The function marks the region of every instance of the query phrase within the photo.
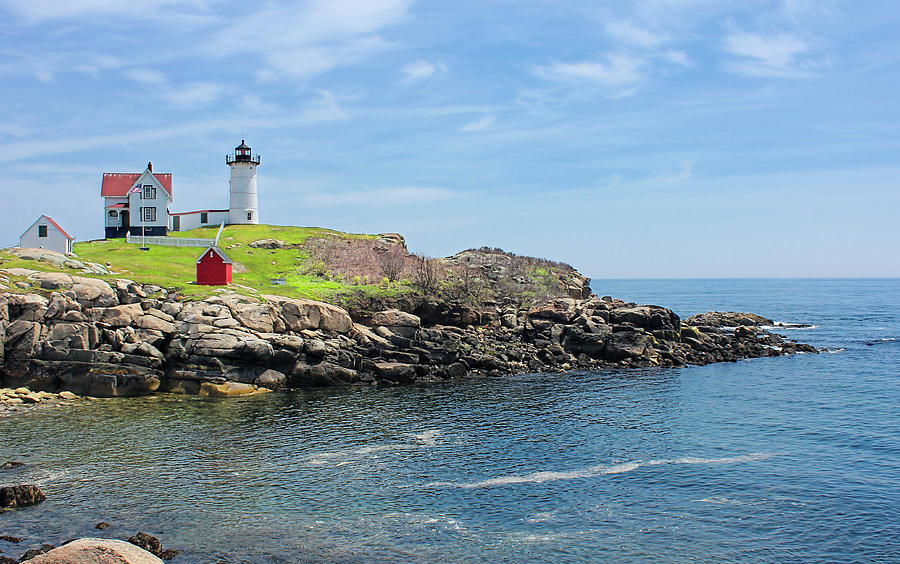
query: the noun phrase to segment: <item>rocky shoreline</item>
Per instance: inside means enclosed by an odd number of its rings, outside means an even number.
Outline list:
[[[774,322],[753,314],[712,312],[683,320],[669,309],[592,295],[584,277],[569,278],[565,297],[555,297],[527,305],[489,303],[477,309],[463,302],[426,297],[403,300],[384,310],[346,309],[323,302],[279,296],[248,297],[226,291],[201,301],[183,301],[176,291],[123,279],[104,280],[62,273],[0,268],[0,281],[18,278],[16,291],[0,291],[0,386],[101,397],[136,396],[165,392],[228,397],[279,389],[348,385],[399,385],[480,375],[493,376],[518,373],[699,364],[817,351],[809,345],[795,343],[765,329]]]

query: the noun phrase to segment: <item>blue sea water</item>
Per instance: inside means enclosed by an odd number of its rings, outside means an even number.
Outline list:
[[[35,410],[0,418],[0,460],[24,460],[29,466],[0,473],[0,483],[38,482],[50,498],[39,506],[0,514],[0,533],[27,537],[20,545],[0,541],[3,555],[17,556],[32,543],[91,535],[123,538],[143,529],[183,552],[174,562],[422,561],[885,562],[900,558],[900,280],[597,280],[592,285],[597,294],[671,307],[683,316],[712,309],[759,312],[780,321],[813,324],[812,328],[783,333],[831,352],[697,367],[515,376],[389,389],[349,388],[283,393],[233,400],[169,397],[103,400],[65,408]],[[101,519],[114,525],[104,532],[92,528]]]

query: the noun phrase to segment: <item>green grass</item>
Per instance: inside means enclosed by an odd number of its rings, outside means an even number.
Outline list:
[[[308,237],[376,238],[376,235],[349,234],[323,228],[258,225],[226,226],[218,244],[233,261],[246,267],[247,272],[233,274],[233,283],[230,289],[239,293],[253,295],[251,288],[261,293],[335,301],[339,296],[359,292],[374,296],[396,295],[408,289],[399,283],[388,286],[349,284],[327,278],[307,275],[310,257],[304,249],[291,248],[279,249],[256,249],[249,247],[249,243],[261,239],[279,239],[290,245],[302,245]],[[79,260],[109,265],[112,276],[93,276],[100,278],[127,278],[138,282],[155,284],[168,288],[178,288],[185,296],[200,299],[213,294],[222,287],[195,285],[197,259],[206,249],[194,247],[172,247],[151,244],[149,251],[141,251],[138,244],[127,244],[123,238],[75,243],[75,251]],[[22,260],[3,252],[2,268],[18,267],[36,270],[57,271],[61,269],[44,262]],[[171,233],[171,237],[215,239],[219,227],[207,227],[190,231]],[[286,278],[287,285],[274,287],[271,283],[271,278]],[[85,275],[78,270],[63,269],[72,274]]]

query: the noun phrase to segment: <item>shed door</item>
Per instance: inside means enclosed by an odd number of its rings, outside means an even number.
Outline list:
[[[173,231],[180,231],[180,216],[175,215],[177,216],[172,216],[173,218]]]

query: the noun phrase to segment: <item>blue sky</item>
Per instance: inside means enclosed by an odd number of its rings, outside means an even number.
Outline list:
[[[900,63],[900,8],[895,2],[638,0],[632,2],[337,0],[289,2],[141,1],[139,7],[117,0],[0,0],[0,197],[0,245],[11,245],[41,212],[53,216],[82,241],[102,236],[101,172],[140,172],[148,161],[174,175],[175,211],[224,206],[228,170],[223,158],[243,137],[263,158],[259,173],[261,219],[264,223],[323,226],[354,232],[402,232],[412,250],[439,257],[481,244],[567,261],[592,277],[781,277],[900,276]]]

